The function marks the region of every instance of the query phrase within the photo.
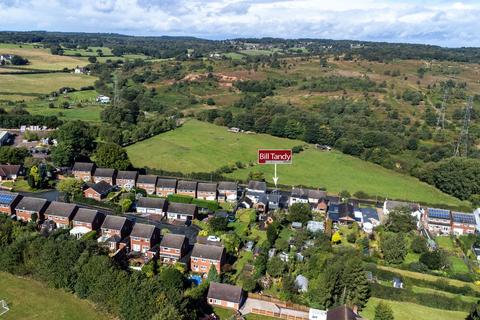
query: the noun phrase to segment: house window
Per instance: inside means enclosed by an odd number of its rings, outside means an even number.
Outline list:
[[[133,251],[137,251],[137,252],[141,251],[141,246],[137,244],[134,244],[133,247]]]
[[[176,249],[175,252],[178,253],[181,251],[178,249]]]
[[[206,270],[208,268],[205,266],[201,266],[202,271],[203,270]]]
[[[206,262],[207,260],[206,259],[202,259],[202,262]]]
[[[199,260],[197,258],[193,258],[193,261],[196,262]]]

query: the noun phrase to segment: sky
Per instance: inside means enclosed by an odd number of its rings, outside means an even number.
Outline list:
[[[192,36],[210,39],[223,39],[241,37],[258,37],[343,39],[377,41],[422,43],[453,47],[480,47],[480,0],[449,1],[441,0],[179,0],[0,0],[0,30],[30,31],[35,30],[81,32],[111,32],[131,35],[152,36]]]

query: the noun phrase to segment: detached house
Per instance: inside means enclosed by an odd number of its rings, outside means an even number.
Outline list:
[[[196,197],[197,186],[197,182],[195,181],[190,181],[180,180],[182,181],[178,181],[177,188],[177,194],[183,195],[190,196],[194,198]]]
[[[123,239],[129,235],[132,229],[132,222],[124,217],[111,215],[107,215],[101,227],[101,236],[98,240],[98,242],[106,243],[111,251],[115,251],[125,246],[121,243]]]
[[[32,221],[36,222],[37,221],[43,221],[44,217],[44,213],[47,207],[49,202],[45,199],[30,197],[23,197],[19,202],[15,209],[15,213],[18,219],[28,222]]]
[[[238,198],[238,184],[235,182],[231,182],[226,181],[222,182],[219,182],[218,187],[218,201],[221,202],[236,202]]]
[[[74,216],[78,209],[77,205],[74,204],[54,201],[49,204],[49,205],[45,211],[45,220],[49,220],[54,222],[57,228],[68,228]]]
[[[136,185],[137,178],[138,176],[138,172],[136,171],[119,171],[116,178],[116,185],[126,190],[130,190],[133,189]]]
[[[105,218],[105,215],[96,210],[94,210],[83,208],[79,208],[72,220],[72,229],[70,230],[70,234],[80,238],[89,232],[99,230]]]
[[[171,220],[184,220],[182,221],[192,220],[197,216],[198,210],[197,206],[192,204],[178,203],[169,203],[167,210],[167,218]]]
[[[115,185],[115,171],[114,169],[102,168],[96,168],[95,172],[93,177],[94,183],[98,183],[102,181],[104,181],[110,185]]]
[[[433,208],[428,208],[424,217],[424,224],[426,228],[432,233],[436,235],[449,235],[452,230],[451,216],[449,210]]]
[[[0,165],[0,181],[9,180],[15,180],[20,176],[24,175],[24,171],[23,166],[19,165]]]
[[[155,193],[156,191],[156,185],[158,177],[154,175],[139,175],[136,183],[136,187],[140,189],[144,189],[147,193],[151,195]]]
[[[93,173],[95,168],[95,164],[93,163],[77,162],[76,161],[73,167],[72,172],[75,178],[81,180],[85,182],[91,182],[92,180]]]
[[[192,251],[190,262],[191,266],[191,270],[198,273],[207,274],[212,266],[216,268],[219,274],[226,258],[225,248],[222,246],[211,245],[196,243]]]
[[[354,207],[350,204],[340,203],[342,204],[333,204],[329,206],[328,211],[328,219],[329,219],[334,223],[347,224],[355,222],[355,220]]]
[[[133,227],[132,231],[130,235],[130,247],[132,251],[136,252],[140,252],[146,256],[153,257],[153,252],[149,253],[152,248],[160,242],[160,230],[153,225],[138,223],[136,223]]]
[[[167,210],[167,202],[165,199],[159,198],[152,198],[142,197],[137,201],[137,205],[136,209],[137,213],[150,214],[155,214],[159,215],[163,217],[165,213]]]
[[[5,214],[10,215],[15,213],[15,208],[19,202],[22,198],[22,196],[17,193],[15,193],[4,191],[0,191],[0,212]]]
[[[113,189],[112,185],[111,185],[106,182],[102,180],[102,181],[99,182],[94,184],[90,187],[85,190],[84,193],[84,197],[87,198],[96,199],[94,200],[100,201],[106,197],[112,190]]]
[[[215,183],[198,183],[197,190],[197,198],[200,199],[214,201],[217,199],[217,184]]]
[[[177,180],[175,179],[163,179],[159,178],[157,181],[156,188],[156,194],[159,196],[163,197],[167,197],[168,195],[175,194],[176,192],[177,184]]]
[[[454,235],[474,234],[476,230],[477,226],[477,225],[474,214],[458,212],[452,212],[452,231]]]
[[[174,264],[179,261],[184,257],[187,252],[189,243],[188,238],[184,237],[186,235],[174,234],[169,233],[169,234],[164,235],[161,241],[159,254],[161,262],[167,264]]]
[[[326,198],[327,194],[325,191],[307,189],[299,188],[293,188],[291,194],[289,198],[289,206],[290,206],[296,203],[309,203],[315,205],[317,205],[321,200]]]
[[[244,293],[242,288],[237,286],[226,284],[221,283],[211,282],[209,288],[207,296],[207,301],[210,305],[215,306],[219,306],[236,310],[239,310],[244,300]]]

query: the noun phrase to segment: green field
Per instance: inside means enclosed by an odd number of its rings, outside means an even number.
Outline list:
[[[467,313],[458,311],[451,311],[432,308],[410,303],[385,300],[371,297],[363,311],[359,313],[363,317],[369,320],[374,320],[374,311],[377,304],[381,301],[385,302],[390,305],[393,311],[395,320],[409,320],[413,319],[430,320],[462,320],[466,318]]]
[[[232,133],[228,132],[226,128],[195,120],[190,120],[180,128],[154,137],[128,147],[127,151],[133,164],[138,167],[144,167],[159,168],[171,171],[192,172],[206,172],[215,170],[224,165],[233,165],[236,161],[247,162],[255,160],[257,149],[262,147],[273,148],[292,147],[302,143],[298,141],[278,138],[267,135]]]
[[[95,310],[93,305],[85,300],[78,299],[73,295],[60,290],[49,288],[34,280],[19,278],[9,274],[4,273],[0,273],[0,300],[5,299],[10,309],[10,311],[1,317],[1,319],[44,320],[58,319],[79,320],[110,319],[110,317]]]
[[[78,57],[73,57],[56,55],[52,55],[49,49],[43,49],[36,45],[28,44],[16,45],[18,44],[12,44],[0,43],[0,49],[2,53],[19,55],[28,59],[30,63],[24,66],[16,66],[16,68],[51,70],[62,70],[63,68],[67,68],[71,69],[77,66],[83,66],[87,64],[86,60]]]
[[[50,73],[46,74],[26,74],[4,75],[0,74],[0,81],[1,85],[0,90],[0,100],[20,100],[15,97],[27,100],[35,98],[37,96],[44,94],[48,94],[61,88],[62,87],[71,87],[77,89],[81,87],[93,85],[96,78],[92,76],[66,73]]]
[[[257,152],[258,148],[290,148],[304,143],[300,141],[285,139],[262,134],[229,133],[226,128],[194,120],[190,120],[180,128],[154,137],[128,147],[127,151],[132,162],[137,167],[146,167],[157,168],[169,171],[192,172],[209,172],[226,165],[233,165],[237,160],[245,164],[256,161]],[[292,165],[278,166],[279,183],[286,185],[304,185],[314,187],[325,187],[329,192],[336,193],[346,189],[352,193],[360,190],[381,198],[402,199],[432,203],[441,203],[453,205],[461,205],[461,201],[445,194],[434,188],[412,177],[401,174],[338,152],[319,152],[311,146],[307,150],[294,156]],[[271,182],[274,168],[270,166],[255,166],[235,171],[229,177],[246,180],[250,171],[260,171],[265,173],[265,178]]]

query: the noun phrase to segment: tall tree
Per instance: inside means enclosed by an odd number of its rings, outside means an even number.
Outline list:
[[[388,304],[383,302],[379,302],[375,308],[375,311],[374,320],[394,320],[393,312],[391,308]]]
[[[380,246],[384,257],[385,261],[390,264],[398,264],[403,262],[407,253],[406,242],[403,233],[385,233],[382,237]]]
[[[92,158],[98,166],[103,167],[110,168],[118,170],[125,170],[132,166],[126,152],[123,148],[116,144],[110,143],[104,143],[99,145],[93,154]]]

